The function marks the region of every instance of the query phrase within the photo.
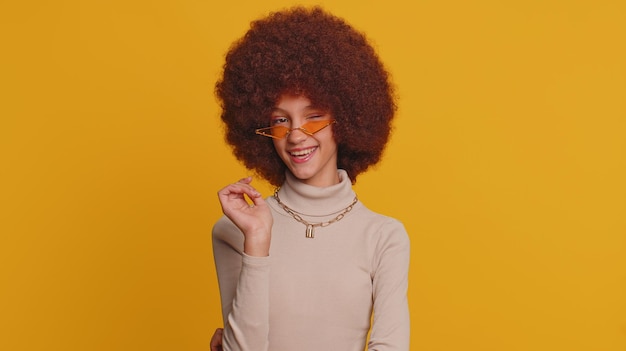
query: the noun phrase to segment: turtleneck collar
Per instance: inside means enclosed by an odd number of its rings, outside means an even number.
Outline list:
[[[286,180],[279,190],[278,195],[282,203],[294,210],[307,215],[314,216],[322,216],[331,214],[344,209],[353,201],[356,195],[352,189],[351,181],[345,170],[339,169],[338,174],[340,183],[326,187],[317,187],[305,184],[296,178],[289,172],[286,173]],[[284,210],[280,209],[281,213]]]

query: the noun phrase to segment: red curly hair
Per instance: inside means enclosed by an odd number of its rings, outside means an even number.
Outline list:
[[[328,13],[318,7],[308,8],[297,7],[274,13],[265,18],[252,22],[249,30],[242,39],[234,43],[227,54],[222,77],[216,84],[216,94],[221,103],[222,111],[221,117],[226,127],[226,140],[233,148],[234,155],[248,168],[255,171],[274,185],[279,186],[284,182],[286,167],[276,152],[271,139],[255,135],[255,129],[268,126],[271,112],[282,95],[288,94],[305,96],[317,106],[328,109],[337,121],[333,128],[334,137],[338,145],[338,168],[346,170],[353,184],[358,175],[379,161],[390,134],[392,121],[396,108],[393,88],[388,74],[373,48],[363,34],[355,30],[342,19]]]

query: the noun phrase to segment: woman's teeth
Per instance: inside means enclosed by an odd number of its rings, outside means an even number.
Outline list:
[[[309,154],[315,150],[315,148],[309,148],[309,149],[294,151],[293,151],[289,153],[293,156],[299,157],[304,156]]]

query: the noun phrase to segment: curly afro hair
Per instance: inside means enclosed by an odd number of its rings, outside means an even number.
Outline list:
[[[276,152],[271,139],[255,135],[255,129],[268,126],[271,112],[280,97],[286,94],[305,96],[317,106],[328,109],[337,121],[333,128],[334,137],[338,145],[338,168],[346,170],[353,184],[358,175],[379,161],[390,134],[392,119],[396,110],[394,94],[388,73],[365,36],[350,26],[342,19],[328,13],[318,7],[308,8],[297,7],[274,13],[265,18],[252,22],[249,30],[242,39],[234,43],[227,54],[222,77],[216,84],[216,94],[221,103],[222,111],[221,117],[226,126],[226,140],[232,147],[235,155],[247,168],[255,171],[274,185],[279,186],[284,182],[286,167]]]

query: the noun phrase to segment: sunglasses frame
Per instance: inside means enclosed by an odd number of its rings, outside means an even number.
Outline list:
[[[283,126],[276,126],[261,128],[255,130],[255,134],[264,136],[279,140],[288,137],[291,132],[295,130],[299,130],[308,135],[311,136],[329,126],[336,123],[336,119],[328,119],[330,120],[316,121],[311,121],[304,124],[299,127],[295,128],[290,128]],[[316,124],[318,123],[323,124],[318,130],[312,131],[308,131],[306,128],[307,125]],[[285,134],[281,137],[271,134],[272,130],[277,130],[275,129],[285,130]]]

